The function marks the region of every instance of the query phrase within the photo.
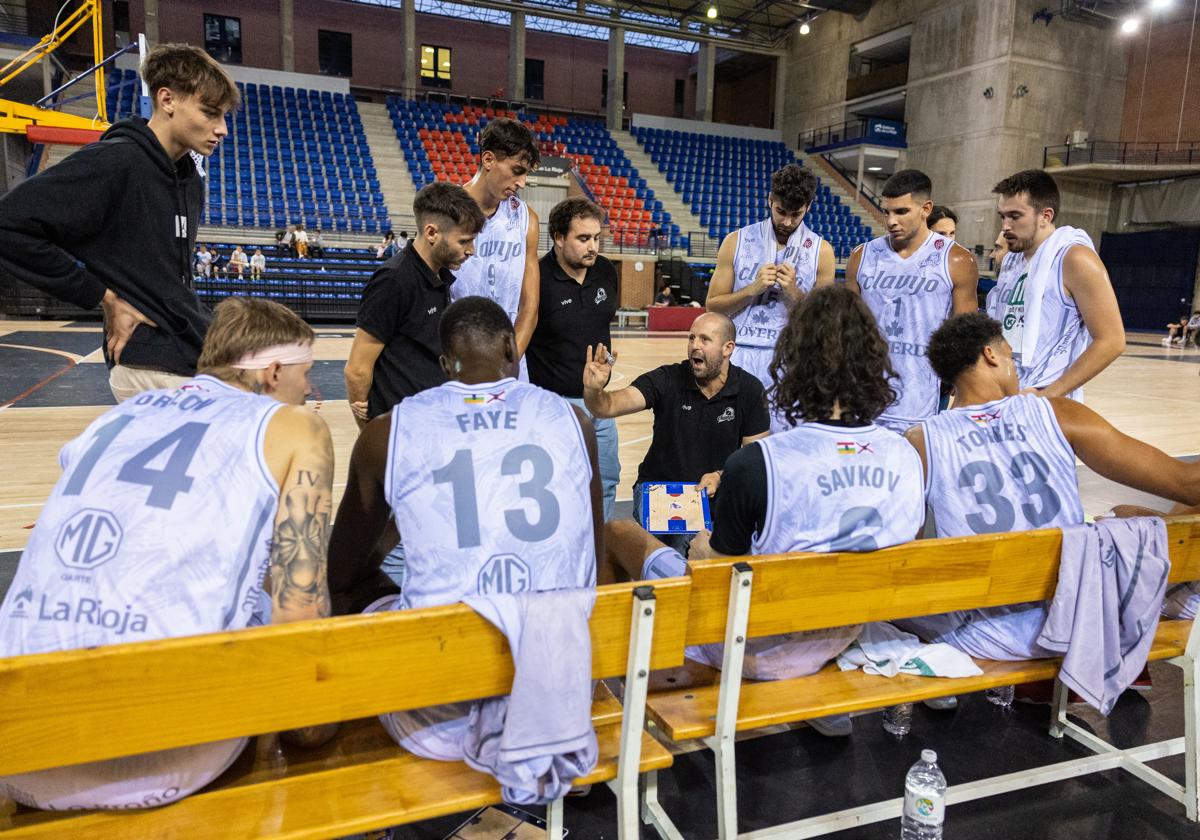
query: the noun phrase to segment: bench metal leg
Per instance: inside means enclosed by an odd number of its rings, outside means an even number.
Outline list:
[[[718,840],[732,840],[737,837],[737,795],[735,745],[737,720],[753,574],[748,563],[735,563],[732,570],[722,669],[714,736],[704,741],[714,751],[717,794]]]
[[[562,840],[564,835],[563,814],[563,797],[550,802],[547,806],[546,815],[546,832],[548,840]]]
[[[640,834],[639,813],[639,781],[641,750],[650,665],[656,604],[652,586],[639,586],[634,591],[631,636],[624,688],[621,737],[617,777],[608,783],[617,796],[618,822],[618,839],[623,840],[637,840]]]
[[[651,771],[643,775],[642,810],[642,821],[654,828],[663,840],[683,840],[683,836],[666,813],[658,799],[658,771]]]
[[[1195,659],[1187,655],[1172,661],[1183,669],[1185,726],[1185,772],[1184,803],[1188,819],[1194,821],[1200,821],[1200,790],[1198,790],[1198,772],[1200,772],[1200,744],[1198,740],[1197,726],[1200,721],[1200,697],[1197,692],[1197,687],[1200,682],[1200,663]]]
[[[1051,718],[1049,733],[1053,738],[1062,739],[1068,720],[1066,714],[1067,703],[1069,696],[1069,691],[1062,681],[1056,677],[1054,681],[1054,688],[1051,706]]]

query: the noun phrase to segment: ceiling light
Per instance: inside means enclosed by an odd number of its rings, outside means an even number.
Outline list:
[[[867,167],[867,171],[873,172],[877,172],[882,171],[882,166],[871,166]]]
[[[706,15],[708,19],[716,19],[718,16],[718,11],[716,5],[710,5],[707,10]]]
[[[1150,5],[1151,10],[1160,11],[1168,8],[1171,4],[1172,0],[1151,0]]]
[[[807,35],[811,32],[811,28],[808,22],[805,22],[800,25],[799,31],[801,35]]]
[[[1121,22],[1120,31],[1125,34],[1132,34],[1138,31],[1140,24],[1140,19],[1136,17],[1130,17]]]

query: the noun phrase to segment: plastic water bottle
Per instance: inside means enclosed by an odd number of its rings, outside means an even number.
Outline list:
[[[905,703],[888,707],[884,712],[882,726],[885,731],[898,737],[902,737],[908,734],[911,730],[913,707],[913,703]]]
[[[906,776],[904,802],[901,826],[901,840],[942,840],[943,828],[947,782],[936,762],[937,756],[935,751],[926,749],[921,752],[921,759],[911,767]]]
[[[985,694],[988,701],[993,704],[1004,708],[1008,708],[1012,706],[1014,700],[1015,686],[1011,685],[995,687],[986,689]]]

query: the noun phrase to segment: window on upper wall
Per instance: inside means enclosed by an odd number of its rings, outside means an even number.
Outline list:
[[[349,77],[353,75],[352,62],[352,39],[349,33],[322,30],[318,30],[318,53],[320,74],[342,77]]]
[[[674,115],[677,117],[684,117],[685,93],[685,80],[681,79],[676,79],[674,89]]]
[[[451,49],[447,47],[430,45],[422,45],[420,71],[422,86],[451,88]]]
[[[545,61],[540,59],[527,59],[525,61],[525,86],[524,97],[528,100],[544,100],[544,77]]]
[[[240,64],[242,59],[241,18],[220,15],[204,14],[204,35],[206,52],[220,63]]]
[[[121,47],[128,45],[130,41],[129,6],[128,0],[113,0],[112,7],[112,22],[116,46]]]

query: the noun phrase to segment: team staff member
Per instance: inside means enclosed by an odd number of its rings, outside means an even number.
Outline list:
[[[407,397],[447,381],[439,365],[440,345],[437,325],[450,300],[449,286],[454,282],[453,271],[472,255],[475,236],[483,227],[485,219],[477,204],[463,188],[446,183],[433,183],[420,190],[413,204],[419,230],[412,245],[396,254],[375,272],[364,290],[359,309],[356,332],[344,371],[348,399],[359,426],[387,411]]]
[[[700,483],[711,495],[717,492],[725,459],[742,446],[767,435],[770,425],[763,386],[756,377],[729,362],[735,348],[733,320],[719,313],[706,313],[693,321],[688,338],[688,359],[663,366],[638,376],[630,386],[615,391],[604,391],[614,367],[605,345],[597,346],[583,372],[584,403],[594,417],[613,418],[652,408],[654,415],[652,442],[639,468],[634,491],[635,509],[640,485],[649,482],[678,481]]]
[[[537,324],[526,353],[530,382],[562,396],[584,409],[583,369],[591,357],[591,348],[600,345],[611,347],[610,324],[617,310],[618,278],[614,265],[599,253],[603,211],[598,205],[583,198],[572,198],[559,203],[550,211],[549,224],[553,247],[540,261],[540,301]],[[605,519],[610,519],[620,476],[617,429],[614,419],[596,417],[593,422],[598,446]]]
[[[180,44],[161,44],[150,50],[141,66],[141,75],[150,92],[153,110],[149,122],[137,116],[117,123],[95,142],[52,168],[20,184],[0,200],[0,270],[51,295],[87,310],[102,306],[110,388],[118,403],[145,389],[176,386],[194,373],[211,314],[194,293],[191,263],[205,186],[189,152],[209,156],[227,133],[225,114],[239,102],[237,88],[226,72],[200,48]]]

